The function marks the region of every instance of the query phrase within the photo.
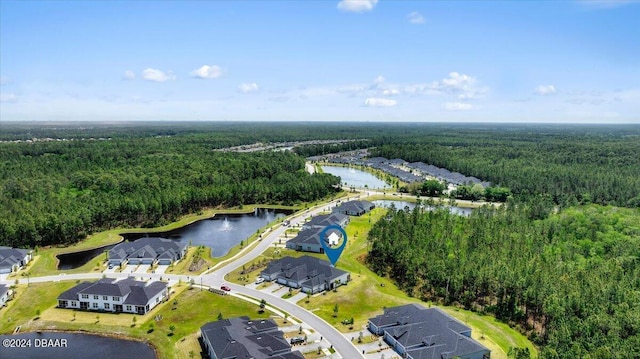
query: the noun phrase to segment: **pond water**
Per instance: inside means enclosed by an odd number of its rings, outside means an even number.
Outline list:
[[[5,359],[40,359],[60,358],[69,359],[102,358],[127,358],[132,357],[144,359],[156,359],[155,350],[149,345],[142,342],[81,333],[45,332],[33,332],[14,335],[0,335],[3,345],[0,349],[0,358]],[[23,347],[17,347],[5,344],[23,345]]]
[[[411,210],[415,208],[416,204],[415,202],[411,202],[399,200],[374,200],[373,203],[378,207],[384,207],[388,208],[393,204],[396,209],[403,209],[407,206]],[[449,209],[450,212],[456,214],[467,216],[470,215],[473,210],[472,208],[466,208],[462,207],[452,206],[445,205],[444,207]],[[425,206],[425,208],[432,209],[434,208],[430,206]]]
[[[211,253],[212,257],[221,257],[227,254],[232,247],[236,246],[260,229],[275,220],[293,212],[289,210],[271,209],[256,209],[254,212],[245,214],[221,214],[217,215],[212,218],[195,222],[191,224],[168,232],[144,233],[123,233],[122,235],[126,240],[130,241],[145,237],[159,237],[172,239],[184,243],[190,243],[194,246],[206,246],[211,248]]]
[[[292,210],[268,209],[257,208],[254,212],[243,214],[219,214],[210,219],[205,219],[171,231],[150,233],[121,233],[126,241],[132,241],[144,237],[157,237],[173,239],[182,243],[190,243],[194,246],[206,246],[212,248],[212,257],[221,257],[227,254],[230,249],[249,237],[259,229],[277,219],[292,213]],[[72,269],[77,268],[85,264],[96,256],[115,246],[115,244],[94,249],[58,255],[59,260],[58,269]]]
[[[94,258],[102,253],[106,250],[108,251],[117,244],[114,244],[88,250],[62,254],[57,255],[59,262],[58,269],[63,270],[67,270],[76,268],[81,266],[85,264]]]
[[[340,177],[343,185],[346,181],[347,186],[353,186],[357,188],[366,188],[376,189],[389,188],[391,187],[382,180],[379,179],[375,176],[367,172],[357,169],[345,167],[333,166],[320,166],[325,173],[329,173]]]

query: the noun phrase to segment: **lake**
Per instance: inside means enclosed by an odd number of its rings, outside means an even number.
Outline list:
[[[143,233],[123,233],[122,235],[126,240],[130,241],[145,237],[159,237],[172,239],[182,243],[190,243],[194,246],[205,246],[211,248],[211,253],[212,257],[221,257],[227,254],[231,248],[238,245],[241,241],[245,240],[258,230],[279,218],[284,217],[292,213],[292,210],[268,209],[262,209],[258,208],[251,213],[243,214],[217,214],[212,218],[199,221],[177,229],[165,232]]]
[[[144,237],[158,237],[172,239],[182,243],[190,243],[194,246],[202,246],[210,247],[212,257],[221,257],[227,254],[232,247],[236,246],[260,229],[278,218],[284,217],[294,212],[290,210],[272,209],[263,209],[259,208],[250,213],[242,214],[219,214],[209,219],[201,220],[180,228],[165,232],[131,233],[121,233],[126,241],[132,241]],[[116,244],[94,249],[58,255],[59,262],[58,269],[72,269],[80,267],[105,250],[112,248]]]
[[[391,186],[370,173],[357,169],[347,167],[331,166],[320,166],[325,173],[329,173],[340,177],[343,185],[344,185],[345,181],[347,186],[352,186],[358,188],[369,188],[374,189],[391,188]]]
[[[126,358],[133,357],[143,359],[156,359],[155,350],[147,343],[135,341],[82,333],[46,332],[32,332],[13,335],[0,335],[3,344],[0,348],[0,358],[5,359],[46,359],[55,358],[74,359],[97,358]],[[29,347],[11,347],[7,344],[31,345]]]
[[[405,207],[409,207],[409,209],[414,209],[416,205],[416,202],[411,202],[399,200],[375,200],[371,202],[374,203],[378,207],[383,207],[388,208],[393,204],[396,209],[404,209]],[[470,215],[473,210],[472,208],[467,208],[454,206],[444,205],[445,208],[448,208],[451,213],[456,214],[467,216]],[[423,204],[424,207],[430,210],[434,208],[431,206],[427,206]]]

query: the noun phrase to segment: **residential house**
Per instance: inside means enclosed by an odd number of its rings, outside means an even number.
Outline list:
[[[168,239],[155,237],[145,237],[132,242],[122,242],[111,249],[108,253],[108,261],[109,265],[118,266],[125,264],[138,265],[142,264],[145,265],[157,264],[162,265],[169,265],[181,259],[185,256],[187,249],[187,244]]]
[[[298,351],[291,351],[291,346],[284,338],[283,332],[279,331],[276,323],[271,319],[252,320],[244,316],[210,322],[200,328],[202,343],[210,359],[216,359],[231,358],[242,359],[246,358],[257,359],[302,359],[305,357]]]
[[[324,229],[321,228],[311,228],[302,230],[292,239],[286,242],[286,248],[295,250],[300,251],[312,252],[317,253],[324,253],[324,249],[320,242],[320,235]]]
[[[0,274],[5,274],[14,272],[19,270],[27,264],[32,258],[32,252],[27,249],[19,249],[8,247],[4,247],[0,246]]]
[[[334,208],[333,211],[335,213],[340,213],[346,215],[356,216],[360,216],[370,211],[375,208],[375,204],[371,202],[362,200],[355,200],[351,201],[345,202]]]
[[[304,256],[297,258],[287,256],[269,263],[266,269],[261,272],[260,276],[267,281],[275,281],[280,284],[293,288],[300,288],[304,293],[314,294],[325,290],[329,290],[346,283],[350,280],[350,274],[334,267],[327,261],[308,256]]]
[[[76,309],[99,311],[132,313],[139,314],[145,314],[151,310],[157,305],[168,298],[169,294],[168,288],[166,283],[159,281],[141,282],[132,278],[128,278],[120,280],[104,278],[94,282],[83,282],[64,292],[58,298],[58,307]]]
[[[471,338],[471,328],[437,308],[425,308],[415,303],[402,306],[384,309],[384,314],[369,319],[368,328],[372,333],[383,336],[386,343],[390,345],[401,357],[409,359],[439,358],[482,359],[490,359],[490,350]]]
[[[8,287],[6,285],[0,284],[0,308],[4,306],[9,299],[12,294],[12,290]]]
[[[315,229],[319,228],[322,229],[328,226],[333,225],[337,225],[344,228],[349,224],[350,219],[347,215],[340,213],[332,212],[334,213],[322,215],[318,215],[314,217],[309,221],[302,225],[302,229]]]

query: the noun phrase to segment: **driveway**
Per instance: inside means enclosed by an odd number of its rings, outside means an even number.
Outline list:
[[[134,273],[148,273],[146,272],[150,269],[150,265],[139,265],[135,271]]]
[[[154,273],[159,274],[164,274],[168,268],[170,266],[166,265],[158,265],[156,268]]]

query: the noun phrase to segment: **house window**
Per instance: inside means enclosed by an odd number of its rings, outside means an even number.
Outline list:
[[[64,308],[66,308],[68,306],[68,302],[65,300],[60,300],[59,303],[59,307]]]
[[[90,297],[86,294],[82,294],[82,298],[84,299],[88,299]]]
[[[104,306],[105,309],[110,309],[110,304],[109,303],[105,303]]]
[[[93,304],[92,302],[92,307],[94,308],[98,308],[98,303],[94,302]]]
[[[98,295],[94,295],[93,298],[94,300],[98,300],[99,298],[99,296]]]
[[[106,301],[108,300],[108,296],[104,295],[106,296],[103,296],[103,300]]]
[[[114,296],[113,298],[112,296],[113,301],[119,301],[119,297]]]
[[[132,306],[131,305],[127,305],[126,307],[126,311],[131,311],[132,310]]]

